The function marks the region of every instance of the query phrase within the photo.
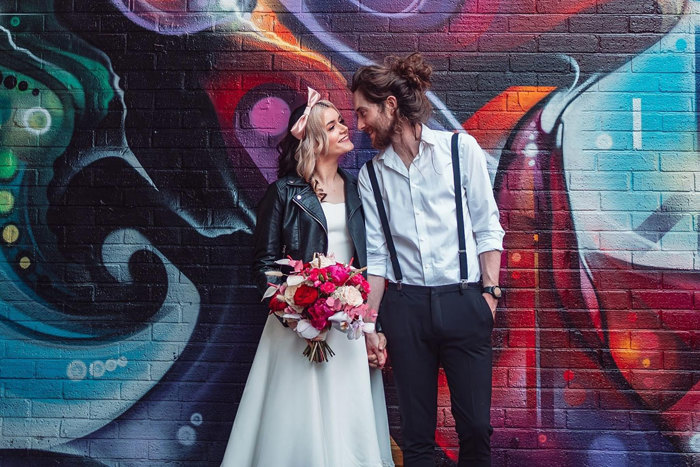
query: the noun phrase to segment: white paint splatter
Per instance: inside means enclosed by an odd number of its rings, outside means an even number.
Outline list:
[[[75,381],[81,380],[85,378],[87,374],[87,368],[86,364],[82,361],[78,360],[74,360],[68,364],[66,373],[68,378]]]
[[[603,133],[598,136],[596,140],[596,145],[599,149],[603,149],[606,150],[611,149],[613,145],[613,141],[611,136],[607,133]]]
[[[192,446],[195,442],[197,437],[194,428],[186,425],[179,428],[177,435],[178,442],[185,446]]]

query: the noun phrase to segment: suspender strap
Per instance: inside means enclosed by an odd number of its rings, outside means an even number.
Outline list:
[[[458,133],[452,134],[451,146],[452,160],[454,179],[454,187],[458,233],[460,272],[460,286],[462,290],[467,289],[468,279],[468,271],[466,249],[464,220],[462,200],[462,188],[460,170],[460,165],[458,149]]]
[[[401,291],[402,275],[392,235],[385,210],[381,194],[379,188],[375,170],[371,159],[367,163],[368,172],[370,179],[374,196],[384,235],[386,240],[395,277],[397,284],[397,288]]]

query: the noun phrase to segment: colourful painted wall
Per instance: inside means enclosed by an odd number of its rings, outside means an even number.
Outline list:
[[[353,122],[347,79],[358,66],[382,60],[386,54],[420,51],[435,65],[433,127],[469,130],[486,150],[507,237],[501,278],[508,290],[496,323],[493,410],[495,465],[681,466],[700,464],[700,169],[697,114],[700,2],[695,0],[110,0],[3,0],[0,4],[0,452],[2,466],[65,460],[71,465],[219,465],[265,315],[248,277],[254,207],[275,172],[275,145],[284,130],[290,109],[303,102],[307,84],[330,96]],[[439,464],[451,465],[457,445],[444,381],[440,384]],[[355,172],[373,153],[364,135],[354,133],[355,151],[343,160]],[[390,371],[386,375],[393,438],[400,440]]]

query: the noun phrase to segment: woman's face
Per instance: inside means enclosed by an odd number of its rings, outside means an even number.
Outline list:
[[[324,125],[328,141],[328,146],[327,157],[338,158],[344,154],[352,150],[354,146],[349,137],[349,131],[341,115],[334,108],[325,108],[322,115],[322,121]]]

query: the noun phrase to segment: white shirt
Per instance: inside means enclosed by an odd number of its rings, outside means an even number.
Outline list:
[[[391,145],[372,159],[396,249],[404,284],[430,286],[458,283],[460,279],[456,213],[451,152],[451,132],[432,130],[423,124],[418,154],[407,169]],[[478,282],[481,276],[478,255],[486,251],[501,250],[504,233],[499,221],[499,215],[487,169],[485,154],[473,137],[460,133],[458,142],[463,196],[462,196],[469,282]],[[358,184],[364,210],[367,234],[368,273],[396,281],[376,205],[367,169],[364,165],[359,173]]]

